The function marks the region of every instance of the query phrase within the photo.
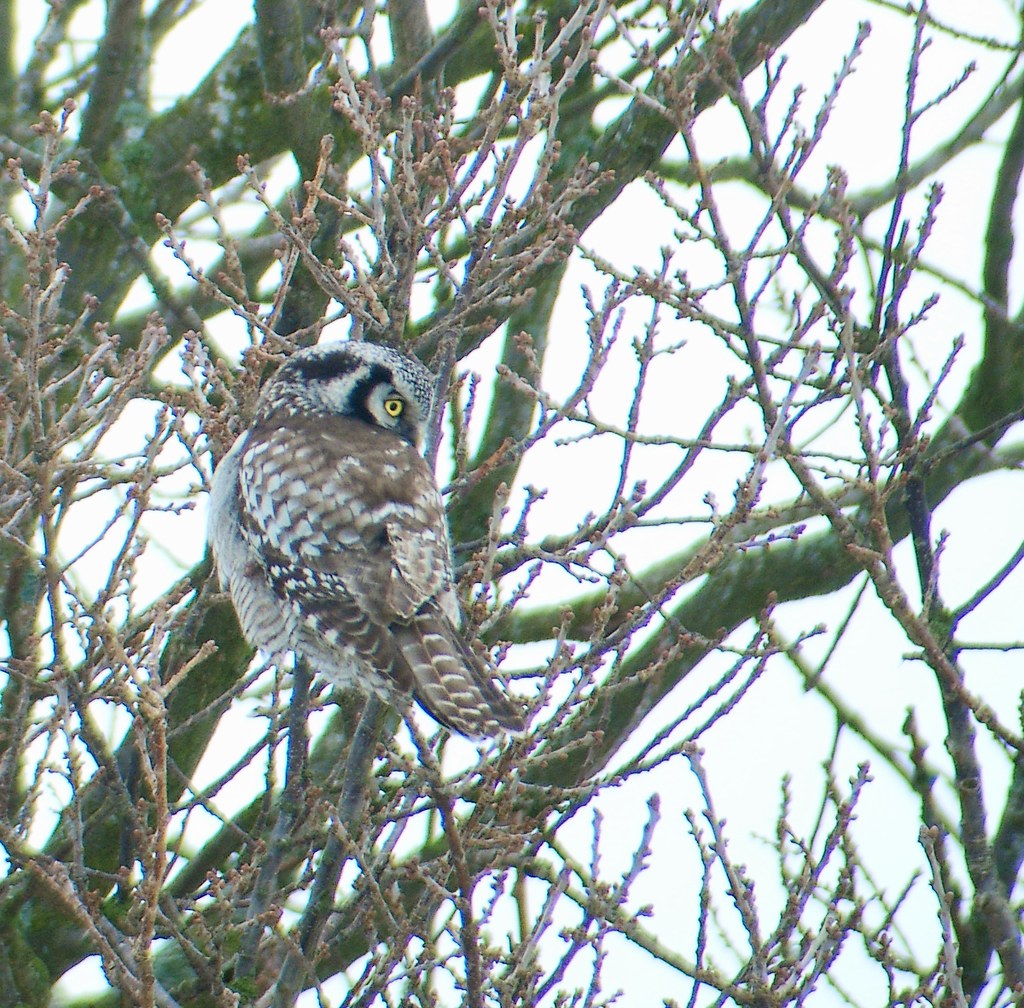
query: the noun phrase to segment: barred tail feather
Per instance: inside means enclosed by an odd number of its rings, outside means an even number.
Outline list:
[[[522,713],[511,700],[498,689],[483,661],[469,650],[447,617],[435,603],[429,603],[418,612],[408,624],[393,626],[397,644],[412,674],[414,695],[417,701],[435,720],[458,733],[472,738],[491,737],[503,732],[520,732],[524,726]]]

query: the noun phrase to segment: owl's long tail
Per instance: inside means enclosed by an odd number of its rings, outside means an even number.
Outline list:
[[[494,683],[491,671],[482,659],[471,652],[447,616],[435,602],[429,602],[407,623],[393,626],[394,639],[412,675],[414,697],[429,715],[453,731],[471,738],[492,737],[502,732],[520,732],[525,727],[522,712]]]

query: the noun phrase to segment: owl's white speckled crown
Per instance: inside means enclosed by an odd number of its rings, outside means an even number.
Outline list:
[[[299,350],[287,360],[263,390],[256,410],[256,423],[265,422],[276,414],[312,414],[321,413],[353,415],[360,389],[385,383],[391,385],[414,409],[408,421],[416,430],[418,440],[431,415],[434,404],[435,377],[420,361],[392,347],[366,342],[334,341]]]

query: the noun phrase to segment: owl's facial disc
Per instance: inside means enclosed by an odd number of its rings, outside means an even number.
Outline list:
[[[364,401],[366,410],[373,422],[384,429],[392,431],[419,448],[422,448],[423,422],[418,403],[405,395],[392,384],[387,382],[374,384],[368,391]]]

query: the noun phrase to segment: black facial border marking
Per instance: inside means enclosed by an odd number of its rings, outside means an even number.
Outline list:
[[[346,374],[358,367],[365,366],[367,362],[353,353],[344,345],[331,348],[328,352],[313,356],[297,355],[285,363],[283,370],[291,371],[306,381],[326,381]],[[380,369],[380,364],[371,364],[371,369]]]

